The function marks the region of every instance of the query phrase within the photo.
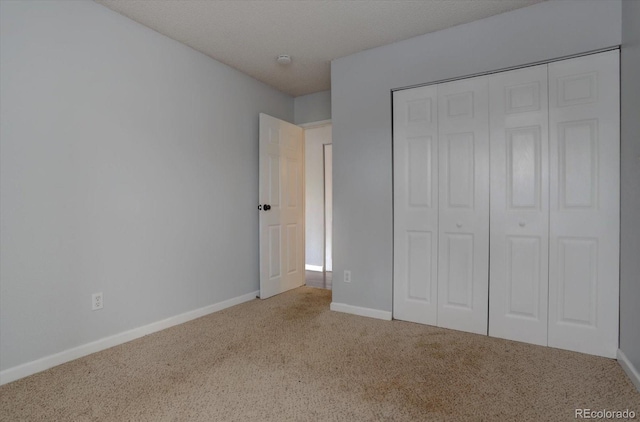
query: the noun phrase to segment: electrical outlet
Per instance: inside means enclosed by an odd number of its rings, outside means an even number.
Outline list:
[[[345,270],[344,273],[344,282],[349,283],[351,282],[351,271],[349,270]]]
[[[103,308],[103,294],[104,293],[100,292],[92,295],[92,310],[98,310]]]

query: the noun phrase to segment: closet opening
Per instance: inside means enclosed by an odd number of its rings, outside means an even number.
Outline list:
[[[619,49],[582,56],[393,92],[393,155],[394,251],[393,318],[613,358],[618,347],[620,162]]]

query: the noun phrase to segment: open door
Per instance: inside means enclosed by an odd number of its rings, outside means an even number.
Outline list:
[[[303,128],[261,113],[259,131],[259,202],[260,258],[260,298],[264,299],[303,285],[305,280],[304,259],[304,223]]]

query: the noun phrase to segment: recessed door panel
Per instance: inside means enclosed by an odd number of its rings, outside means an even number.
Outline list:
[[[269,279],[279,278],[281,275],[281,257],[282,253],[281,244],[281,225],[271,225],[268,229],[269,265]]]
[[[473,308],[472,297],[473,299],[473,273],[474,249],[473,234],[446,234],[447,250],[447,268],[443,270],[443,276],[445,279],[443,285],[446,289],[446,300],[443,307],[456,307],[471,311]]]
[[[408,139],[406,153],[406,184],[409,190],[408,201],[408,206],[412,208],[419,207],[432,207],[432,180],[433,140],[431,136],[421,137]]]
[[[539,237],[525,236],[508,236],[506,240],[507,245],[506,252],[506,261],[507,265],[506,272],[506,303],[507,316],[512,317],[532,319],[538,322],[539,318],[540,284],[540,265],[541,259],[540,252],[541,246]]]
[[[541,164],[540,125],[529,127],[522,127],[506,129],[507,171],[506,175],[507,189],[507,204],[511,210],[535,210],[540,208]]]
[[[474,142],[474,134],[472,133],[452,134],[447,135],[446,160],[446,164],[448,171],[447,178],[448,182],[445,194],[448,199],[448,205],[452,208],[473,208],[474,198],[474,182],[475,176],[474,169],[475,165]]]
[[[431,268],[432,264],[431,260],[432,252],[432,233],[428,232],[423,232],[411,231],[407,233],[407,266],[408,270],[407,275],[407,282],[409,287],[407,293],[407,299],[423,301],[430,303],[432,299],[431,296]]]
[[[300,203],[301,190],[297,186],[301,184],[300,165],[300,161],[296,159],[287,158],[287,182],[288,180],[287,195],[288,200],[287,206],[291,208],[296,208]]]
[[[287,267],[288,274],[295,273],[298,269],[298,252],[297,248],[292,246],[296,245],[297,237],[297,230],[298,232],[297,224],[288,224],[287,227],[287,244],[291,246],[287,248],[288,262],[288,269]]]
[[[435,86],[430,86],[395,92],[393,96],[394,106],[393,170],[394,174],[394,275],[393,318],[436,325],[437,305],[438,195],[438,169],[437,94]]]
[[[565,238],[559,238],[557,253],[558,270],[557,279],[558,287],[556,292],[557,298],[557,321],[562,324],[576,324],[595,328],[596,320],[597,281],[598,243],[596,239]]]
[[[557,107],[564,107],[597,102],[598,85],[597,87],[598,71],[594,72],[582,73],[556,77]]]
[[[544,102],[541,103],[541,88],[543,85],[538,81],[532,81],[530,82],[512,84],[504,85],[505,100],[504,113],[507,114],[511,114],[524,113],[534,111],[538,111]],[[507,72],[500,74],[504,76]],[[499,91],[494,94],[499,95]],[[546,65],[541,66],[546,68]]]
[[[462,92],[446,95],[445,99],[446,103],[446,113],[444,117],[447,119],[472,119],[474,114],[474,91],[465,91],[467,92]]]
[[[268,162],[268,187],[267,197],[270,205],[276,208],[280,207],[280,160],[279,156],[270,153],[267,158]]]
[[[405,103],[407,108],[406,119],[406,123],[415,123],[422,122],[428,124],[432,122],[432,98],[428,98],[418,98],[413,100],[409,100]]]
[[[563,122],[558,125],[559,184],[560,205],[564,208],[592,208],[597,202],[598,163],[597,126],[597,118],[580,121]]]
[[[549,218],[547,65],[542,65],[524,69],[496,74],[490,77],[491,153],[490,293],[489,334],[493,336],[543,345],[547,344],[548,242]]]
[[[489,213],[489,171],[488,80],[486,76],[438,85],[438,130],[440,166],[439,171],[439,185],[438,308],[438,326],[483,334],[487,334],[488,306]]]
[[[619,153],[619,51],[612,51],[549,64],[550,112],[550,181],[549,346],[615,358],[618,344],[619,256]]]

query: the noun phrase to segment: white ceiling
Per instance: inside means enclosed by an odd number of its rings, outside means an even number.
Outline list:
[[[396,0],[377,1],[365,0],[178,0],[95,0],[100,3],[140,23],[293,96],[297,96],[330,89],[330,61],[353,53],[527,6],[544,0],[422,0],[418,1]],[[289,66],[278,65],[275,60],[279,54],[289,54],[293,61]]]

